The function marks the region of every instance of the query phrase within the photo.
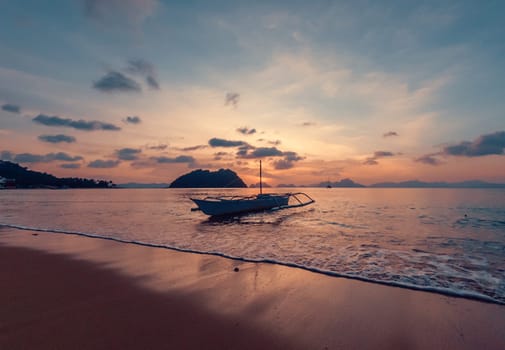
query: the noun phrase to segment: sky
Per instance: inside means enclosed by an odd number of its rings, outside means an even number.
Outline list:
[[[363,184],[391,181],[461,181],[475,179],[505,183],[505,26],[503,19],[505,4],[501,1],[326,1],[288,1],[53,0],[49,2],[34,0],[0,1],[0,159],[16,162],[33,170],[48,172],[60,177],[85,177],[124,182],[169,182],[191,170],[231,168],[248,184],[258,183],[259,163],[262,159],[264,181],[272,185],[285,184],[307,185],[349,178]]]

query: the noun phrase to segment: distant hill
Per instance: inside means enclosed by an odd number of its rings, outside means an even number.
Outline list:
[[[397,182],[386,182],[373,184],[368,187],[377,188],[505,188],[505,184],[495,183],[491,183],[478,180],[474,180],[459,182],[452,183],[448,182],[425,182],[417,180],[409,180],[411,181]]]
[[[357,183],[350,179],[346,178],[339,181],[333,182],[322,182],[315,184],[306,185],[286,184],[280,184],[276,186],[279,188],[283,188],[304,187],[308,188],[315,187],[325,187],[348,188],[360,188],[367,187],[367,186]]]
[[[259,183],[252,184],[248,187],[253,188],[258,188],[260,187],[260,183],[258,182]],[[271,188],[272,186],[267,183],[263,182],[262,185],[263,188]]]
[[[352,180],[347,178],[336,182],[322,182],[318,184],[311,185],[308,187],[327,187],[346,188],[359,188],[366,187],[366,186],[355,182]]]
[[[168,183],[125,183],[123,184],[118,184],[117,187],[120,188],[167,188],[171,185]]]
[[[213,172],[208,170],[199,169],[181,176],[172,182],[169,187],[172,188],[246,188],[247,186],[243,181],[236,173],[229,169],[222,169]]]
[[[280,184],[276,187],[288,188],[293,187],[326,187],[343,188],[363,188],[367,187],[372,188],[505,188],[505,183],[491,183],[479,180],[473,180],[453,183],[447,182],[425,182],[417,180],[413,180],[400,182],[386,182],[378,183],[367,186],[357,183],[350,179],[344,179],[337,182],[321,182],[321,183],[303,186],[292,184]]]
[[[20,166],[19,164],[7,161],[0,161],[0,177],[11,179],[15,179],[15,188],[106,188],[116,186],[110,181],[98,180],[82,178],[59,178],[50,174],[29,170],[25,167]]]
[[[330,186],[333,187],[365,187],[367,186],[354,182],[353,180],[346,178],[347,179],[343,179],[337,182],[330,182]],[[321,183],[320,186],[323,187],[327,186],[329,184],[327,183]]]
[[[277,188],[289,188],[302,187],[306,187],[304,186],[300,186],[293,184],[279,184],[278,183]]]

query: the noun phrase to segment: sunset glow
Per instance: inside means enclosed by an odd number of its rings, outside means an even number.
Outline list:
[[[271,185],[286,184],[308,185],[348,178],[363,184],[390,181],[461,181],[475,179],[505,183],[505,69],[503,64],[505,27],[499,14],[505,8],[497,2],[441,1],[424,3],[396,1],[292,1],[247,2],[225,1],[97,0],[51,1],[50,6],[40,1],[22,0],[2,3],[0,18],[0,159],[16,162],[33,170],[48,172],[61,177],[88,177],[123,182],[166,183],[194,169],[232,168],[248,185],[257,182],[259,159],[263,160],[265,181]]]

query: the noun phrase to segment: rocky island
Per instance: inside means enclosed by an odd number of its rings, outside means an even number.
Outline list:
[[[170,184],[169,188],[246,188],[247,186],[239,176],[233,171],[229,169],[220,169],[217,171],[213,171],[198,169],[179,177]]]

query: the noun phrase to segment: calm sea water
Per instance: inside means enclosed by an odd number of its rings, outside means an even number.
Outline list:
[[[309,188],[304,190],[318,202],[310,206],[273,212],[258,213],[222,220],[210,220],[200,212],[191,212],[190,208],[194,206],[189,197],[224,194],[254,194],[254,189],[226,190],[170,189],[62,190],[14,190],[0,191],[0,224],[21,228],[29,228],[60,233],[76,233],[183,250],[214,254],[251,261],[264,261],[303,268],[336,276],[342,276],[496,302],[505,304],[505,189],[341,189]]]

